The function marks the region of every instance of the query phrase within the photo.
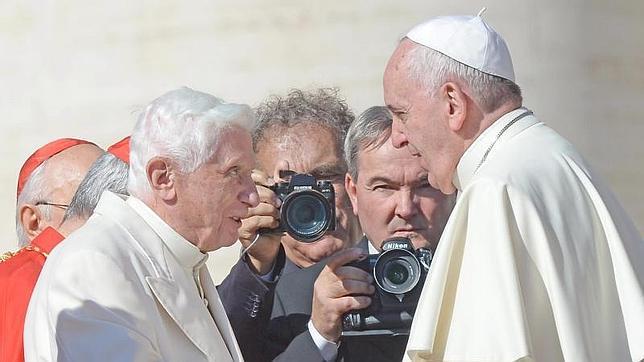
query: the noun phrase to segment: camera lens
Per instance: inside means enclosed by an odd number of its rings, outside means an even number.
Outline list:
[[[399,260],[395,260],[390,262],[385,266],[384,277],[390,284],[399,285],[403,284],[407,281],[409,276],[409,272],[406,265],[405,265]]]
[[[281,209],[282,217],[285,222],[287,232],[296,239],[301,241],[310,242],[317,240],[322,237],[329,227],[331,216],[330,205],[323,195],[316,191],[312,190],[307,190],[290,194],[284,201]]]
[[[407,250],[399,249],[386,250],[381,254],[376,262],[373,270],[376,283],[383,291],[393,294],[403,294],[408,292],[415,288],[419,281],[421,276],[421,265],[413,253]]]

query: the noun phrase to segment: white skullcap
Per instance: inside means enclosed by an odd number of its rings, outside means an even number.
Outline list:
[[[515,78],[511,57],[507,46],[504,40],[494,29],[484,22],[480,15],[486,10],[483,8],[477,16],[447,16],[433,18],[415,26],[405,36],[414,42],[437,51],[459,62],[486,73],[504,78],[514,82]]]

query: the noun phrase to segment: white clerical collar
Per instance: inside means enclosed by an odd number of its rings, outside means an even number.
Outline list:
[[[523,107],[520,107],[503,115],[479,135],[464,153],[460,159],[453,177],[453,185],[461,192],[469,184],[481,162],[486,155],[491,145],[498,139],[500,132],[518,117],[525,113],[530,111]]]
[[[208,254],[201,252],[195,245],[191,243],[174,230],[143,202],[135,197],[130,196],[126,202],[153,230],[162,240],[179,263],[186,269],[191,271],[203,265],[208,258]]]

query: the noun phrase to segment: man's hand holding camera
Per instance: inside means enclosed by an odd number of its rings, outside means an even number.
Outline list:
[[[344,265],[350,262],[367,256],[365,252],[358,248],[352,248],[340,252],[329,258],[327,263],[315,282],[313,296],[311,320],[315,328],[325,339],[335,342],[339,340],[342,330],[342,323],[343,315],[352,310],[365,308],[371,304],[370,295],[374,293],[373,278],[366,272],[355,267]]]
[[[250,265],[256,273],[263,275],[269,272],[273,266],[274,261],[279,251],[280,243],[280,235],[267,233],[260,235],[259,229],[273,229],[279,226],[279,209],[281,202],[274,192],[269,188],[273,182],[265,173],[259,170],[253,170],[252,177],[256,185],[260,201],[258,207],[250,208],[246,218],[242,219],[242,225],[239,230],[239,239],[245,249],[249,248],[247,253],[249,258]],[[254,240],[256,242],[251,247]]]

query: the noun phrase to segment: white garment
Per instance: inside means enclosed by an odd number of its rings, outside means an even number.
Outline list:
[[[134,206],[113,193],[105,192],[92,216],[85,225],[72,234],[51,253],[37,283],[28,309],[25,327],[25,357],[27,361],[238,361],[243,359],[219,297],[206,268],[200,266],[201,258],[189,252],[182,255],[176,247],[169,248],[166,239],[173,238],[171,230],[161,219],[139,214],[143,208],[152,213],[143,203]],[[204,296],[209,302],[207,308],[201,297],[195,279],[186,269],[193,262],[198,271]],[[175,244],[185,240],[175,233]]]
[[[644,359],[644,243],[640,234],[607,187],[566,140],[532,116],[524,117],[501,133],[511,120],[527,110],[518,109],[501,117],[473,143],[460,160],[454,180],[459,196],[436,251],[413,322],[405,359],[439,361],[639,361]],[[485,161],[476,169],[491,145],[493,145]]]
[[[200,279],[200,274],[201,270],[208,258],[208,254],[202,252],[194,245],[184,238],[167,224],[152,210],[140,200],[135,197],[129,197],[125,203],[134,210],[153,230],[163,241],[165,245],[182,267],[186,279],[192,278],[197,292],[199,296],[207,307],[207,302]]]

